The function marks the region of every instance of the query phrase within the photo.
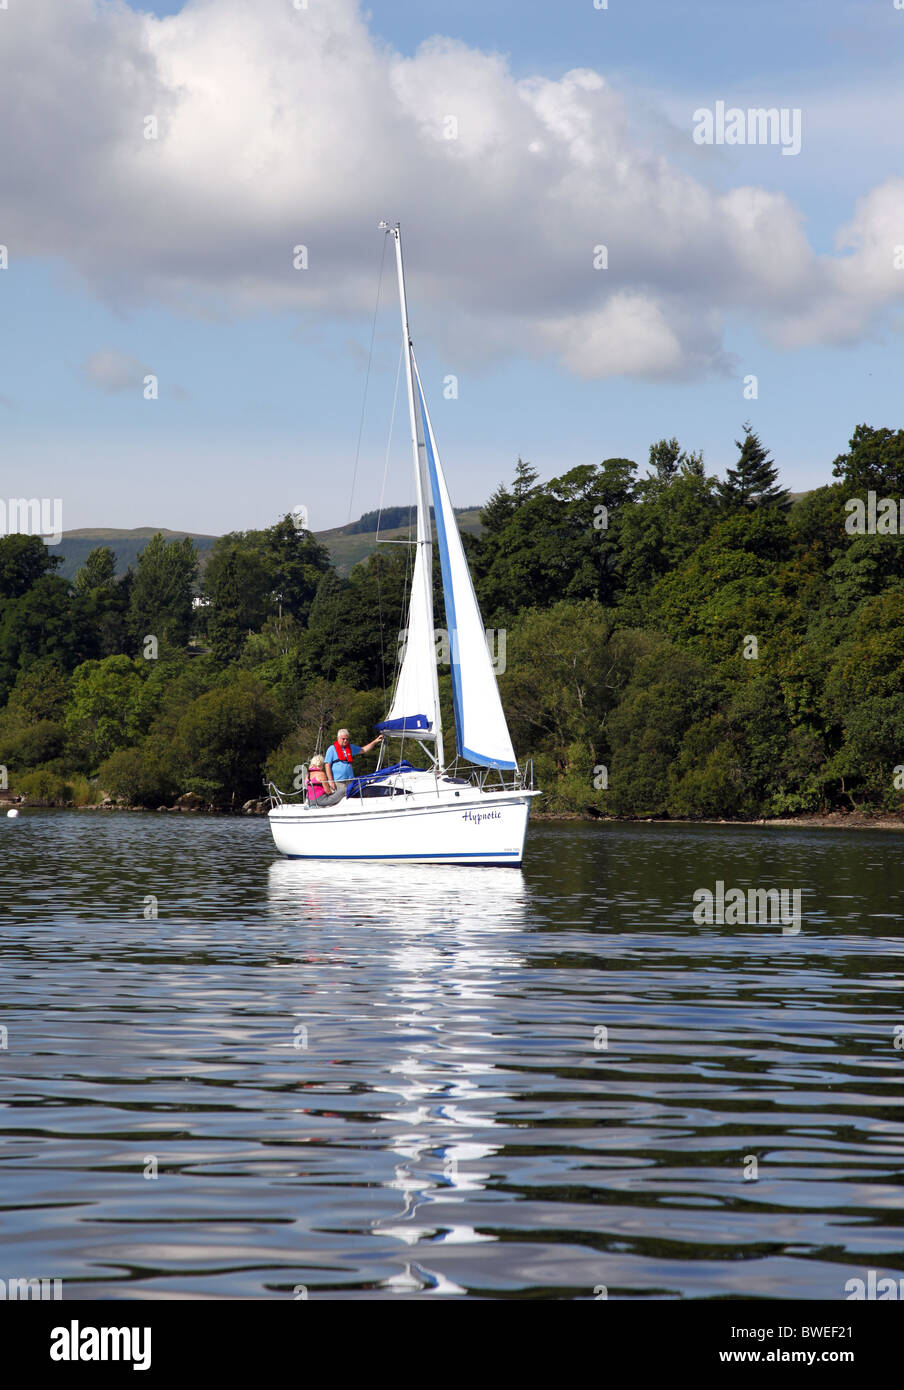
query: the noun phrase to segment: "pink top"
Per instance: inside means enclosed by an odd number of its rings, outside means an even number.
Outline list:
[[[310,775],[308,784],[307,793],[308,800],[314,800],[327,794],[327,787],[323,785],[322,780],[315,781],[314,778],[322,779],[324,776],[322,769],[315,769]]]

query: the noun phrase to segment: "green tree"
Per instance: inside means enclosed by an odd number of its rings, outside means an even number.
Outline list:
[[[682,449],[677,438],[673,436],[671,439],[662,439],[651,444],[649,450],[649,464],[652,472],[640,486],[653,484],[655,488],[668,488],[678,478],[682,476],[704,477],[703,452],[688,453]]]
[[[121,749],[111,754],[101,765],[98,772],[98,782],[101,788],[113,797],[122,799],[132,805],[155,807],[170,800],[179,789],[171,769],[151,740],[145,740],[140,745]]]
[[[748,424],[737,465],[721,488],[672,437],[651,444],[649,475],[636,482],[632,461],[615,458],[570,469],[544,485],[521,458],[512,482],[497,489],[483,510],[483,538],[464,537],[485,619],[507,632],[508,668],[499,683],[517,752],[534,757],[547,808],[629,816],[755,817],[843,806],[904,810],[894,771],[904,757],[904,537],[847,534],[845,503],[855,494],[904,495],[904,431],[857,426],[848,452],[835,460],[836,481],[784,506],[773,466]],[[185,646],[191,615],[193,548],[152,541],[135,572],[115,581],[109,547],[97,547],[72,586],[57,577],[40,537],[0,539],[0,760],[31,794],[84,800],[91,792],[78,770],[99,769],[104,789],[142,805],[155,805],[188,788],[226,805],[258,792],[261,765],[288,791],[296,768],[345,726],[363,743],[386,710],[410,582],[411,549],[383,547],[342,581],[315,540],[286,517],[273,528],[222,537],[212,554],[204,591],[215,601],[195,616],[213,650],[198,655]],[[439,681],[448,757],[454,757],[451,680],[443,668]],[[159,640],[158,661],[139,661],[135,641],[152,632]],[[436,626],[444,624],[439,563],[433,557]]]
[[[78,570],[75,579],[75,587],[79,592],[88,593],[94,590],[112,588],[115,582],[115,554],[109,547],[97,547],[90,552],[84,566]]]
[[[633,505],[622,508],[614,527],[623,589],[620,610],[620,623],[625,626],[645,625],[650,591],[658,579],[675,570],[692,556],[708,537],[720,515],[715,493],[716,481],[693,471],[683,470],[673,475],[668,483],[653,478],[639,483]]]
[[[851,619],[845,636],[835,647],[824,682],[824,705],[828,718],[842,725],[853,709],[877,697],[889,698],[904,693],[904,589],[890,590],[864,601]]]
[[[615,698],[608,645],[612,627],[610,616],[594,599],[575,602],[561,601],[548,609],[534,609],[522,615],[507,641],[507,670],[500,680],[501,695],[515,746],[534,753],[537,773],[542,779],[547,803],[557,810],[569,806],[607,810],[604,788],[594,785],[595,769],[604,763],[605,720]]]
[[[616,545],[610,529],[612,517],[630,502],[636,465],[628,459],[607,459],[600,466],[582,465],[538,488],[532,483],[519,491],[518,479],[512,491],[513,507],[510,517],[496,531],[484,533],[476,549],[477,593],[483,615],[493,626],[509,626],[517,613],[530,606],[547,607],[562,599],[577,600],[588,598],[610,603],[618,587]]]
[[[840,483],[812,490],[795,500],[788,514],[789,533],[796,547],[813,553],[824,568],[835,558],[846,551],[851,538],[845,531],[845,490]]]
[[[332,570],[323,577],[311,614],[303,650],[310,674],[357,688],[391,687],[399,653],[399,633],[406,623],[411,554],[409,547],[386,547],[355,567],[347,580],[340,580]],[[439,561],[434,551],[434,607],[437,626],[442,624],[443,607]]]
[[[178,760],[184,770],[183,784],[186,788],[219,803],[233,806],[261,793],[262,765],[268,753],[275,747],[284,731],[279,713],[268,692],[250,677],[243,677],[226,687],[212,690],[195,700],[179,721],[176,738]]]
[[[538,473],[529,462],[525,461],[519,456],[516,463],[515,476],[512,488],[512,495],[514,503],[518,506],[536,496],[542,489],[538,486]]]
[[[649,463],[656,481],[668,486],[678,471],[681,454],[681,448],[676,436],[668,440],[664,438],[650,445],[649,454]]]
[[[89,620],[96,631],[98,654],[104,656],[120,653],[130,648],[129,625],[128,619],[134,573],[131,569],[117,582],[115,574],[115,555],[109,547],[96,547],[89,555],[84,566],[76,573],[75,590],[84,599]]]
[[[616,705],[609,716],[607,728],[611,756],[602,760],[609,765],[609,805],[619,815],[662,815],[668,812],[672,787],[671,771],[686,734],[713,713],[714,695],[706,663],[678,649],[662,634],[625,631],[615,634],[610,644],[612,659],[612,678],[624,682]]]
[[[225,672],[210,654],[191,657],[183,650],[167,650],[159,661],[145,663],[151,668],[138,693],[134,708],[135,724],[141,735],[147,733],[154,747],[161,751],[164,763],[169,767],[176,755],[174,751],[179,721],[196,699],[234,677],[234,668]],[[173,765],[175,774],[180,771],[177,759]]]
[[[309,531],[299,528],[291,515],[287,515],[261,533],[249,533],[258,549],[264,566],[271,578],[273,598],[279,613],[288,612],[300,622],[307,621],[322,577],[332,569],[329,551]]]
[[[239,654],[247,636],[262,626],[272,606],[271,593],[273,580],[260,554],[240,537],[230,536],[222,538],[215,543],[204,572],[203,593],[210,606],[206,614],[207,636],[211,650],[216,659],[224,663],[235,659]]]
[[[890,695],[876,695],[867,697],[848,711],[845,718],[843,743],[825,770],[831,779],[836,779],[841,794],[856,807],[866,803],[878,809],[903,809],[904,793],[895,787],[895,768],[904,764],[904,692],[899,691]],[[860,799],[859,805],[854,796],[855,792]]]
[[[39,659],[19,671],[6,707],[0,714],[0,763],[16,769],[36,767],[58,758],[63,749],[65,730],[62,722],[70,688],[70,678],[51,661]]]
[[[904,537],[896,535],[875,535],[867,534],[848,537],[846,547],[828,568],[827,578],[836,612],[846,614],[855,611],[864,599],[879,595],[904,579]]]
[[[21,534],[13,534],[0,538],[0,600],[20,598],[40,579],[51,572],[60,562],[59,557],[52,557],[40,536]]]
[[[129,620],[132,639],[139,646],[149,634],[178,646],[186,646],[191,628],[193,591],[198,569],[197,550],[191,538],[166,542],[161,533],[156,533],[139,556],[131,591]]]
[[[0,605],[0,702],[5,700],[20,671],[38,660],[49,660],[65,671],[71,671],[76,664],[95,654],[97,641],[84,600],[73,594],[69,582],[46,572],[19,596]]]
[[[119,654],[83,663],[73,672],[71,694],[65,717],[71,751],[79,766],[92,771],[114,751],[132,743],[140,731],[136,715],[139,693],[147,672],[148,663]]]
[[[488,502],[480,512],[479,517],[483,531],[484,539],[495,537],[502,533],[510,520],[515,509],[515,501],[511,492],[502,482],[491,495]]]
[[[768,506],[786,508],[791,505],[788,493],[777,484],[778,470],[748,421],[744,426],[744,440],[734,442],[741,453],[735,467],[727,469],[725,482],[720,485],[719,492],[723,502],[728,508]]]
[[[24,769],[33,769],[56,761],[63,752],[66,732],[62,724],[48,720],[42,720],[30,725],[11,728],[4,726],[0,729],[0,763],[18,771]]]
[[[19,671],[15,685],[11,692],[3,717],[22,725],[48,720],[57,720],[62,718],[71,690],[71,679],[51,658],[36,659],[31,665]]]
[[[694,651],[712,663],[731,663],[732,672],[737,669],[745,636],[755,635],[762,650],[782,633],[791,641],[805,628],[805,619],[790,596],[781,591],[779,562],[790,553],[785,514],[778,508],[726,514],[684,563],[665,574],[651,589],[644,606],[648,625],[671,634],[677,643]]]
[[[833,464],[833,475],[843,480],[846,497],[872,490],[880,496],[899,497],[904,494],[904,429],[875,428],[862,424],[857,426],[849,442],[849,451],[836,457]]]

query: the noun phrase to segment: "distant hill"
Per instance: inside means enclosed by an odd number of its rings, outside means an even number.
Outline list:
[[[159,531],[166,540],[178,540],[190,536],[197,547],[202,570],[217,536],[155,527],[143,527],[131,529],[101,528],[79,528],[65,532],[59,545],[51,548],[51,553],[63,561],[55,573],[72,581],[92,550],[100,546],[109,546],[116,558],[116,575],[122,575],[132,565],[149,540]],[[326,546],[339,573],[346,577],[355,565],[369,556],[377,547],[376,512],[371,512],[344,526],[313,533]],[[458,524],[463,531],[479,534],[482,530],[479,520],[480,507],[456,510]],[[380,528],[380,540],[407,539],[409,528],[406,520],[405,524]],[[384,508],[383,516],[388,520],[409,516],[407,507]],[[366,525],[374,529],[360,529]]]
[[[171,530],[161,527],[143,527],[132,529],[100,528],[85,528],[64,532],[60,545],[49,547],[51,553],[63,561],[55,572],[66,579],[74,580],[76,573],[85,563],[90,552],[100,546],[109,546],[116,558],[116,574],[121,575],[136,562],[138,554],[144,549],[150,539],[159,531],[166,540],[180,540],[190,535],[197,546],[202,565],[207,554],[217,538],[212,535]]]
[[[340,575],[347,576],[355,565],[369,556],[378,546],[376,529],[361,531],[355,529],[361,522],[353,522],[344,526],[314,533],[319,541],[327,546],[334,564]],[[482,530],[479,518],[481,506],[465,509],[456,509],[456,517],[459,529],[479,536]],[[381,544],[385,541],[407,539],[410,533],[407,523],[390,527],[381,526],[379,534]],[[390,519],[401,513],[407,514],[408,508],[384,508],[384,515]],[[366,513],[361,520],[366,521],[376,518],[376,513]]]

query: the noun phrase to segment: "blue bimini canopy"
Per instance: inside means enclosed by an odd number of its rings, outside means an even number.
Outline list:
[[[375,773],[364,775],[350,779],[344,784],[347,788],[346,797],[359,796],[363,794],[362,789],[366,786],[379,782],[391,775],[403,772],[416,770],[410,762],[404,760],[398,764],[381,769]]]

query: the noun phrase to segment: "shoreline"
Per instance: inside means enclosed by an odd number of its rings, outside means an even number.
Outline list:
[[[805,812],[795,816],[748,819],[726,818],[621,817],[575,812],[532,812],[531,820],[570,820],[588,823],[635,825],[647,824],[668,825],[698,825],[800,828],[849,829],[879,829],[904,830],[904,812],[878,812],[871,814],[860,811]]]
[[[622,817],[603,815],[597,812],[565,811],[532,811],[531,820],[543,822],[576,822],[586,824],[708,826],[801,828],[809,829],[904,830],[904,812],[839,811],[811,812],[793,816],[751,819],[711,818],[703,819],[683,819],[664,817]],[[190,793],[171,806],[146,807],[117,804],[108,800],[79,807],[70,802],[46,801],[18,797],[14,792],[0,793],[0,817],[6,809],[52,809],[135,813],[246,817],[266,815],[269,808],[264,800],[250,801],[234,808],[197,805]]]

